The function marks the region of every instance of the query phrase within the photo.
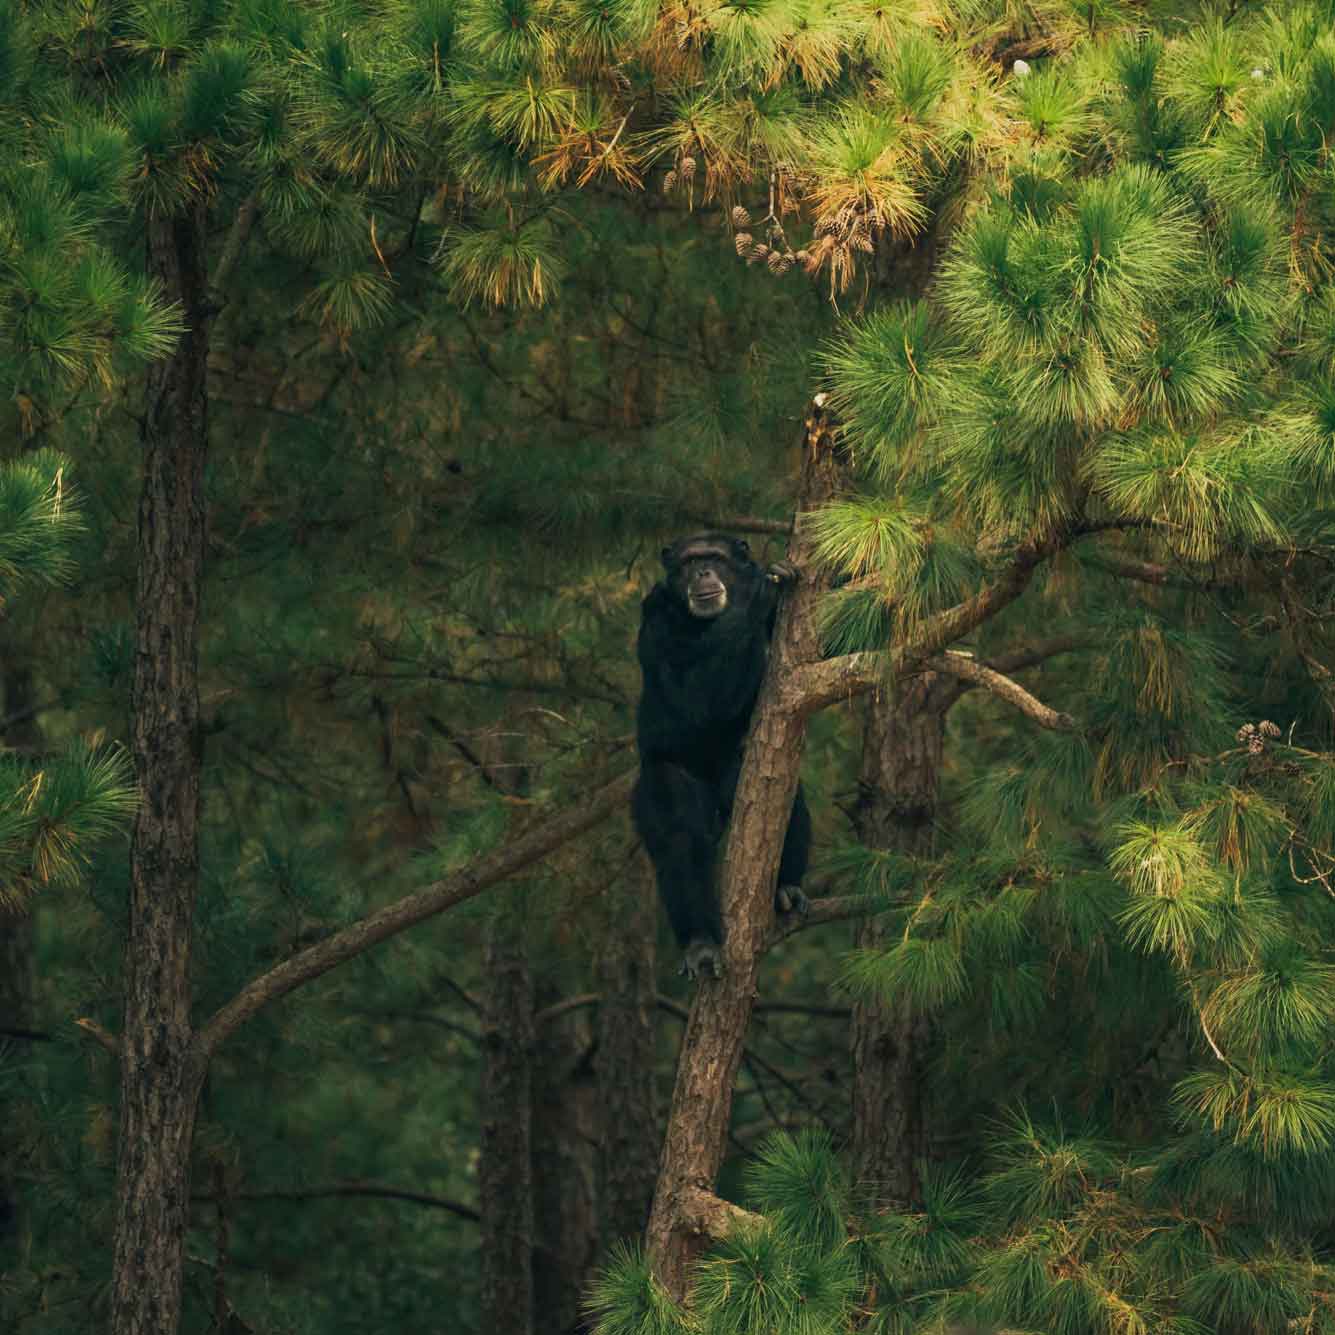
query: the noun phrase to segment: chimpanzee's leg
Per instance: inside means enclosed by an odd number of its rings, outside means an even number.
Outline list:
[[[808,902],[800,887],[808,866],[811,841],[811,822],[802,787],[799,781],[781,855],[775,897],[776,913],[795,911],[806,913]],[[740,752],[725,773],[721,787],[724,822],[730,817],[740,773],[741,759]]]
[[[799,781],[781,855],[776,894],[776,911],[781,913],[791,911],[806,913],[809,901],[800,887],[808,866],[811,841],[811,822],[802,787]]]
[[[687,952],[682,970],[692,977],[705,970],[717,977],[722,974],[722,926],[713,876],[721,825],[716,788],[671,762],[651,761],[644,764],[632,800],[632,815],[655,870],[658,890],[680,945]]]

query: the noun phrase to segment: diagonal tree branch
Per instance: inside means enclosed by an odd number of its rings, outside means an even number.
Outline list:
[[[1023,644],[1003,653],[993,654],[985,660],[985,665],[1000,673],[1011,674],[1040,664],[1054,657],[1095,647],[1096,642],[1091,636],[1072,634],[1027,644]]]
[[[803,663],[793,670],[786,683],[788,705],[806,714],[876,687],[889,674],[896,677],[918,665],[987,622],[1020,597],[1043,562],[1085,536],[1123,526],[1116,521],[1078,524],[1027,540],[1014,551],[1010,561],[994,581],[966,600],[925,620],[910,638],[883,651],[868,651]]]
[[[1114,576],[1156,586],[1177,588],[1198,592],[1206,592],[1229,587],[1236,582],[1213,577],[1197,577],[1164,564],[1099,551],[1084,558],[1089,565]]]
[[[764,942],[763,949],[767,951],[789,937],[805,929],[836,922],[859,918],[878,911],[880,906],[872,899],[858,894],[814,899],[809,902],[808,911],[804,914],[786,914],[775,920]]]
[[[209,303],[219,311],[226,303],[227,297],[226,291],[233,271],[245,247],[259,212],[259,191],[252,191],[242,202],[235,215],[221,253],[213,271],[208,292]]]
[[[1057,655],[1093,648],[1097,642],[1090,636],[1066,635],[1032,643],[1019,645],[1005,652],[993,655],[984,661],[983,665],[1007,676],[1038,665]],[[948,711],[968,692],[982,684],[956,676],[943,676],[938,673],[932,695],[934,707],[943,712]]]
[[[205,1059],[264,1006],[401,931],[457,905],[537,861],[626,805],[638,771],[627,772],[603,787],[578,806],[532,827],[505,842],[501,847],[415,893],[406,896],[296,954],[248,983],[199,1030],[193,1042]]]
[[[318,1199],[355,1197],[400,1200],[444,1211],[473,1222],[479,1219],[478,1211],[471,1205],[431,1194],[369,1181],[348,1181],[329,1185],[287,1189],[249,1190],[221,1193],[193,1193],[191,1199],[196,1202],[207,1203],[238,1201],[263,1201],[268,1200],[298,1202]]]
[[[1011,705],[1043,727],[1059,731],[1075,730],[1075,721],[1070,715],[1054,710],[1040,701],[1016,681],[977,660],[970,654],[954,650],[949,650],[922,661],[923,667],[959,678],[986,689]]]

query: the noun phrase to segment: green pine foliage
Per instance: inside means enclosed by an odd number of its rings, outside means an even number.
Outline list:
[[[985,585],[1018,545],[1047,533],[1080,550],[1043,575],[1035,596],[1057,630],[1086,638],[1081,668],[1045,667],[1040,695],[1079,720],[1074,737],[1006,725],[1001,754],[967,753],[952,852],[919,866],[919,882],[891,914],[890,946],[850,957],[841,980],[854,994],[896,997],[935,1017],[944,1039],[1056,1102],[1096,1110],[1097,1138],[1041,1129],[1027,1110],[984,1138],[981,1219],[967,1270],[933,1316],[897,1312],[905,1330],[947,1319],[1045,1331],[1328,1328],[1327,1275],[1305,1202],[1326,1193],[1331,1151],[1331,845],[1326,809],[1331,713],[1302,704],[1305,690],[1324,695],[1331,645],[1317,625],[1329,611],[1326,466],[1330,215],[1328,11],[1301,4],[1234,21],[1211,18],[1177,35],[1110,35],[1015,80],[1013,114],[1023,142],[954,230],[928,297],[854,321],[826,351],[826,367],[866,480],[859,497],[813,517],[826,560],[850,579],[858,613],[837,616],[838,648],[870,648],[907,632],[905,584],[937,548],[973,547],[982,563],[965,590]],[[1143,1068],[1113,1066],[1101,1091],[1097,1048],[1124,1044],[1119,1007],[1148,1021],[1147,997],[1168,1008],[1175,1054],[1158,1067],[1156,1104],[1118,1116]],[[1084,1056],[1043,1076],[1014,1052],[1019,1033],[1041,1032],[1070,985],[1084,993],[1072,1033]],[[1302,669],[1277,667],[1283,648],[1257,624],[1265,609],[1301,643]],[[1026,627],[1018,610],[981,632],[981,657]],[[1309,1174],[1289,1211],[1284,1192],[1302,1163]],[[1281,679],[1258,685],[1269,661]]]
[[[916,858],[848,843],[840,819],[858,763],[847,717],[820,720],[808,770],[830,885],[886,914],[886,946],[849,955],[796,943],[780,962],[785,996],[892,999],[932,1018],[926,1104],[934,1156],[918,1201],[873,1209],[822,1133],[758,1141],[777,1088],[747,1067],[734,1132],[749,1155],[736,1192],[757,1215],[700,1263],[692,1305],[672,1304],[634,1251],[617,1251],[589,1298],[603,1335],[983,1329],[1118,1333],[1332,1331],[1329,1219],[1335,1206],[1334,689],[1335,305],[1330,270],[1335,71],[1331,7],[824,0],[397,0],[374,4],[0,4],[0,347],[15,435],[80,447],[97,482],[82,537],[55,457],[33,452],[0,477],[0,595],[48,597],[53,732],[124,724],[130,636],[126,556],[135,438],[116,395],[181,330],[133,259],[145,219],[190,206],[209,209],[219,255],[251,208],[259,221],[218,317],[204,687],[207,798],[197,1000],[203,1012],[266,966],[503,840],[524,807],[580,794],[628,762],[634,698],[633,621],[660,539],[734,515],[787,518],[786,446],[814,381],[824,376],[858,467],[857,490],[805,522],[845,584],[828,600],[828,650],[886,649],[1003,577],[1027,542],[1054,544],[1022,598],[969,637],[975,659],[1023,659],[1013,674],[1078,727],[1049,733],[974,688],[951,711],[935,855]],[[465,1219],[362,1212],[300,1198],[303,1187],[377,1180],[467,1201],[476,1184],[477,922],[455,913],[263,1015],[213,1070],[195,1169],[193,1330],[234,1319],[275,1331],[469,1328],[477,1241]],[[24,1191],[36,1244],[0,1304],[46,1335],[72,1303],[96,1321],[115,1077],[60,1048],[15,1117],[35,1146]],[[67,894],[92,845],[125,821],[128,782],[114,751],[81,746],[0,774],[0,892],[9,906],[43,885]],[[41,927],[44,1013],[67,1023],[70,995],[112,1025],[124,869],[112,858]],[[531,886],[550,972],[566,996],[590,995],[599,897],[632,863],[621,826],[564,851]],[[807,1022],[774,1038],[792,1122],[842,1124],[844,1092],[821,1064],[841,1044]],[[501,792],[487,747],[517,736],[526,793]]]
[[[1285,1238],[1236,1224],[1222,1228],[1199,1183],[1177,1183],[1196,1204],[1187,1208],[1164,1195],[1165,1181],[1141,1156],[1121,1152],[1098,1136],[1014,1109],[993,1131],[988,1161],[970,1186],[957,1174],[928,1177],[918,1210],[868,1210],[848,1189],[829,1197],[827,1184],[838,1181],[837,1157],[827,1138],[779,1136],[765,1145],[749,1177],[754,1203],[774,1208],[735,1229],[735,1238],[697,1263],[690,1310],[673,1309],[636,1252],[614,1255],[594,1286],[590,1306],[599,1335],[666,1335],[670,1332],[814,1332],[854,1328],[888,1333],[968,1328],[1057,1332],[1067,1335],[1107,1332],[1277,1332],[1306,1321],[1313,1330],[1328,1329],[1329,1268],[1306,1249],[1286,1250]],[[801,1217],[839,1210],[838,1235],[814,1236]],[[1238,1192],[1247,1170],[1235,1157],[1227,1174],[1229,1195]],[[1198,1141],[1189,1152],[1209,1156],[1210,1150]],[[776,1202],[789,1197],[796,1216]]]
[[[128,759],[122,749],[81,740],[38,762],[9,750],[0,754],[0,908],[13,913],[25,908],[35,888],[78,884],[98,843],[125,831],[136,800]],[[69,480],[70,461],[51,450],[41,450],[0,467],[0,595],[6,615],[12,616],[26,593],[70,583],[78,569],[76,545],[84,526],[80,499]]]

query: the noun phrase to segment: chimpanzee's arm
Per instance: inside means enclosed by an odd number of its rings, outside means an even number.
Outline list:
[[[781,560],[770,565],[763,573],[761,584],[753,603],[763,620],[767,640],[772,637],[779,604],[785,591],[793,586],[801,576],[797,567],[786,560]]]

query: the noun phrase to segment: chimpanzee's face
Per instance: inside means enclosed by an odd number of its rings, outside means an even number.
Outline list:
[[[735,540],[728,544],[711,541],[689,540],[663,551],[663,561],[668,571],[670,584],[685,603],[691,615],[702,620],[715,619],[726,610],[739,578],[735,560],[748,560],[749,554],[745,543]]]
[[[711,620],[726,610],[729,595],[728,578],[731,571],[724,558],[707,556],[690,559],[681,565],[679,577],[689,610],[694,617]]]

